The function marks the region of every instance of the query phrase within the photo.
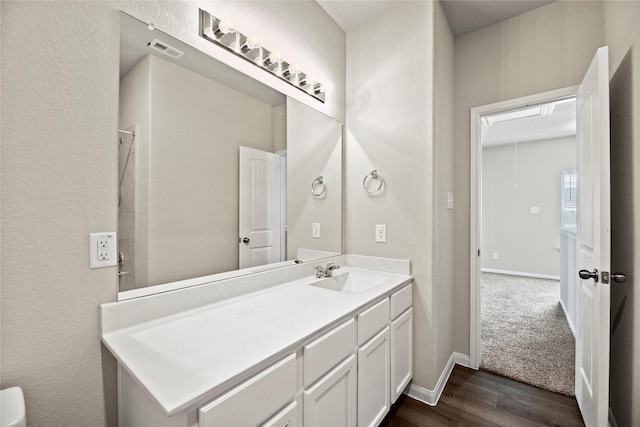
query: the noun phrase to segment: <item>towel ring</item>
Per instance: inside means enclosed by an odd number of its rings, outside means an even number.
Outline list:
[[[384,182],[382,177],[377,170],[374,170],[367,175],[363,180],[363,187],[364,191],[371,195],[377,194],[382,188]],[[378,180],[378,187],[371,189],[369,188],[369,184],[374,180]]]
[[[320,176],[314,180],[311,185],[311,192],[314,197],[321,197],[325,194],[327,190],[327,186],[323,176]]]

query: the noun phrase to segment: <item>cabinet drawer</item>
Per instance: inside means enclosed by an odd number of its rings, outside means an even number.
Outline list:
[[[390,319],[394,319],[404,312],[407,308],[411,307],[412,303],[412,286],[411,284],[391,295],[390,300]]]
[[[199,427],[228,426],[254,426],[262,424],[294,398],[296,391],[296,355],[292,354],[264,371],[256,375],[240,385],[199,409]]]
[[[298,423],[297,406],[297,402],[294,401],[264,424],[260,427],[297,427]]]
[[[386,326],[389,324],[389,299],[387,298],[366,310],[358,315],[358,347],[363,344]]]
[[[357,331],[355,319],[351,319],[322,336],[311,343],[304,346],[303,355],[303,363],[304,387],[309,386],[354,351],[356,344]]]

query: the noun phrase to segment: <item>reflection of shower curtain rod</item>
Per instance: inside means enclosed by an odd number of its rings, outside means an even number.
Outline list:
[[[133,135],[135,136],[135,132],[122,130],[118,129],[118,132],[126,134]]]

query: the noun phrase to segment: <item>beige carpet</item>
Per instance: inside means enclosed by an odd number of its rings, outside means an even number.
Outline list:
[[[481,369],[552,391],[574,396],[575,342],[559,302],[559,282],[554,280],[538,279],[490,273],[482,273],[482,331],[481,335],[482,349]]]

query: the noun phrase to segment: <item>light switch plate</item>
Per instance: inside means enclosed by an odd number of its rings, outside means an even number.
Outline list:
[[[113,232],[107,233],[90,233],[89,238],[90,254],[90,268],[92,269],[115,266],[117,265],[117,233]]]
[[[540,214],[540,207],[538,206],[531,206],[530,209],[530,213],[533,214]]]
[[[454,202],[453,193],[451,192],[447,192],[447,209],[449,210],[453,210],[454,208]]]

